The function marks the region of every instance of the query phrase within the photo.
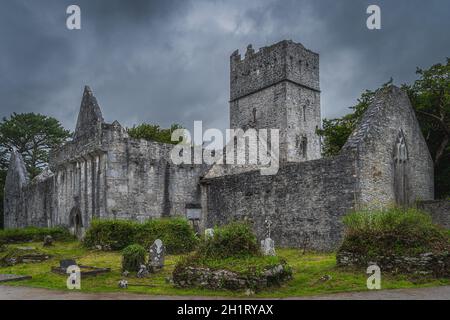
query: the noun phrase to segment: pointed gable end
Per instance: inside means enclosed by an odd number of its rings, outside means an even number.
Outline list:
[[[79,113],[76,127],[74,137],[74,141],[82,137],[90,136],[95,135],[99,124],[104,122],[102,115],[101,110],[93,93],[91,89],[87,85],[85,87],[82,100]]]

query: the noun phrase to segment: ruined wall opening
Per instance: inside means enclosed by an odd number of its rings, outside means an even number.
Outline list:
[[[301,153],[303,158],[306,159],[307,159],[307,146],[308,142],[307,141],[307,137],[303,136],[305,137],[302,137],[301,144]]]
[[[394,176],[394,189],[395,201],[397,205],[403,207],[407,206],[409,202],[408,191],[408,154],[406,142],[403,130],[399,130],[395,143],[393,156],[394,164],[393,172]]]
[[[83,234],[83,222],[81,212],[79,208],[78,207],[74,207],[71,211],[69,217],[69,225],[71,229],[73,234],[78,238],[82,238]]]

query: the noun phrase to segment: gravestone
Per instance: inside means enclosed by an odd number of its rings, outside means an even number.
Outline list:
[[[213,238],[214,236],[214,230],[213,228],[209,228],[205,230],[205,237],[206,239]]]
[[[120,280],[118,283],[118,287],[122,289],[127,289],[128,287],[128,281],[126,280]]]
[[[44,237],[43,246],[45,247],[52,246],[53,244],[53,238],[49,235],[48,235]]]
[[[60,260],[60,268],[65,270],[70,266],[77,265],[76,261],[72,259],[63,259],[65,260]]]
[[[263,240],[261,240],[261,250],[264,256],[274,256],[276,255],[275,251],[275,247],[274,240],[271,239],[271,238],[267,238]]]
[[[164,264],[165,248],[162,241],[158,239],[154,241],[154,243],[150,246],[149,253],[149,266],[152,268],[156,268],[158,269],[163,268]]]
[[[141,266],[140,264],[140,268],[137,274],[137,277],[140,278],[144,278],[148,276],[149,274],[149,272],[146,266],[142,264]]]

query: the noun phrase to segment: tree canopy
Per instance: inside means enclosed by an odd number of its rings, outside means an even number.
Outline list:
[[[23,113],[21,114],[13,113],[8,120],[5,116],[0,124],[0,168],[7,169],[11,151],[15,148],[22,156],[25,162],[31,177],[36,176],[48,163],[49,153],[50,149],[60,145],[70,137],[70,132],[64,129],[58,120],[54,118],[34,113]]]

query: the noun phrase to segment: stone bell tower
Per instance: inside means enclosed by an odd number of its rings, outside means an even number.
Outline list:
[[[250,44],[243,60],[237,49],[230,57],[230,126],[235,129],[239,128],[246,130],[250,128],[261,129],[280,129],[280,160],[286,162],[298,162],[321,158],[320,138],[316,133],[316,129],[320,128],[321,121],[319,75],[319,55],[307,49],[301,44],[289,40],[285,40],[268,47],[263,47],[256,53]]]

